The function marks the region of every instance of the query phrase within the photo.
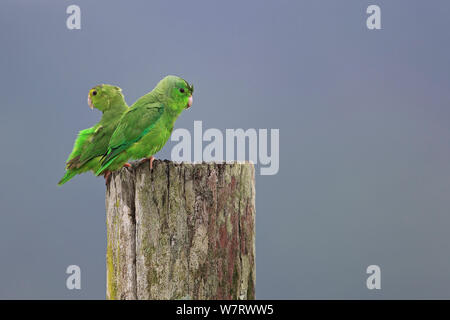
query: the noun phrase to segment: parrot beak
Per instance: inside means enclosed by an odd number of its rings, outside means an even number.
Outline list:
[[[187,106],[187,109],[191,107],[193,103],[193,99],[192,94],[189,98]]]
[[[87,101],[88,99],[88,104],[92,111],[94,107],[91,99],[90,95],[89,93],[88,97]]]

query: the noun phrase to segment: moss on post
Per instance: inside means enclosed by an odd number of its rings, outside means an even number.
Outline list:
[[[107,254],[107,299],[254,299],[255,269],[255,203],[254,166],[249,163],[218,164],[214,163],[190,164],[177,164],[167,161],[154,161],[152,173],[146,163],[128,168],[112,174],[106,195],[108,241]]]

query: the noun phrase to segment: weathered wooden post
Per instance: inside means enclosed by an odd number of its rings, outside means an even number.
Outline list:
[[[254,299],[255,285],[255,188],[253,164],[247,163],[218,164],[214,163],[190,164],[176,164],[172,162],[155,160],[151,173],[147,162],[112,174],[106,193],[107,231],[107,299]]]

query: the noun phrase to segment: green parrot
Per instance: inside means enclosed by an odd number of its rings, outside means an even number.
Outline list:
[[[88,104],[91,109],[95,108],[101,111],[103,114],[100,121],[92,127],[80,131],[74,145],[73,149],[66,162],[66,172],[64,176],[57,184],[62,185],[78,174],[91,170],[95,173],[100,167],[101,158],[107,150],[109,140],[117,126],[121,117],[128,108],[120,88],[112,85],[103,84],[95,87],[90,90],[88,96]]]
[[[146,158],[143,160],[150,160],[150,170],[152,167],[153,159],[153,155],[161,150],[170,137],[176,120],[183,110],[191,107],[193,100],[192,96],[193,92],[193,86],[188,84],[184,79],[176,76],[165,76],[152,91],[138,99],[122,117],[109,142],[108,150],[105,154],[101,163],[101,168],[95,173],[99,175],[108,169],[108,171],[105,175],[109,176],[109,173],[120,168],[130,159],[135,159]]]

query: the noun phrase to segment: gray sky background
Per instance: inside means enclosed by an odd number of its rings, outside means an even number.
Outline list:
[[[64,170],[64,162],[70,151],[77,131],[92,126],[100,117],[100,113],[89,109],[86,102],[88,90],[99,82],[121,86],[129,104],[153,88],[159,79],[168,74],[180,75],[195,85],[194,106],[180,116],[175,127],[193,130],[193,120],[203,120],[203,128],[280,128],[280,172],[274,176],[257,176],[256,298],[358,298],[365,299],[450,298],[450,213],[450,89],[450,1],[205,1],[33,1],[3,0],[0,12],[0,79],[1,105],[0,128],[1,169],[0,198],[0,299],[20,298],[103,299],[105,295],[105,263],[106,241],[104,198],[104,181],[89,174],[78,176],[61,188],[56,185]],[[377,3],[382,9],[382,31],[369,31],[366,27],[366,7]],[[82,290],[67,291],[65,268],[71,264],[80,265],[82,272]],[[71,3],[81,6],[82,29],[74,32],[66,28],[66,9]],[[366,266],[378,264],[382,272],[381,291],[366,289]],[[157,157],[169,158],[173,143],[169,143]]]

